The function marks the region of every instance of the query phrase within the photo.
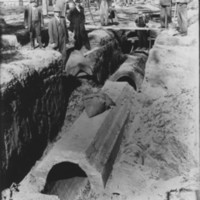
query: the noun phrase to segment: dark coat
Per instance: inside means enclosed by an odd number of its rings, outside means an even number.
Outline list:
[[[139,47],[143,48],[141,47],[143,47],[147,48],[148,44],[147,37],[148,39],[148,31],[146,30],[137,30],[137,34],[139,39]],[[145,24],[149,22],[149,20],[147,16],[139,16],[135,21],[138,27],[144,27],[147,25]]]
[[[25,27],[28,26],[28,30],[30,31],[32,27],[32,9],[30,5],[29,6],[25,8],[24,15],[24,23]],[[44,26],[44,21],[41,7],[36,7],[37,10],[38,8],[39,21],[41,27],[41,25]]]
[[[109,11],[109,19],[114,19],[115,17],[115,10],[111,8]]]
[[[136,18],[135,23],[136,23],[138,27],[144,27],[147,25],[145,24],[149,22],[149,19],[145,16],[140,16]]]
[[[63,57],[63,61],[65,64],[66,60],[66,44],[68,41],[68,32],[65,18],[63,17],[60,18],[60,23],[61,29],[60,33],[58,28],[59,24],[58,20],[54,17],[49,21],[48,28],[49,38],[49,42],[50,44],[55,43],[55,47],[54,48],[59,50],[59,52],[61,52]]]
[[[84,11],[83,7],[80,7],[80,12],[78,11],[76,7],[74,9],[70,10],[67,17],[70,22],[70,26],[69,28],[73,33],[73,31],[75,32],[80,31],[81,28],[84,32],[85,30],[85,18]]]
[[[73,32],[74,32],[75,46],[76,49],[80,49],[83,45],[89,45],[89,41],[86,30],[85,29],[85,18],[84,11],[83,7],[80,6],[80,12],[75,8],[69,11],[68,15],[67,17],[70,22],[69,30]]]

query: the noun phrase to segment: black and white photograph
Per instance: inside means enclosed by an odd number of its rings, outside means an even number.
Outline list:
[[[200,57],[199,52],[199,0],[0,0],[0,117],[0,200],[200,200],[200,181],[199,92]]]

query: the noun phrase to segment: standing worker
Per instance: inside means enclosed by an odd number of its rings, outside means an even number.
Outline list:
[[[148,31],[146,30],[137,30],[137,34],[139,39],[139,47],[142,48],[147,48],[148,46],[148,39],[147,41],[148,35]],[[138,13],[139,16],[136,18],[135,22],[138,27],[142,28],[146,27],[146,23],[150,22],[149,21],[149,20],[140,10]]]
[[[61,16],[64,17],[66,16],[66,9],[68,0],[57,0],[53,3],[55,3],[55,7],[59,8],[61,12]]]
[[[168,28],[168,25],[171,21],[171,12],[172,4],[172,0],[160,0],[160,5],[161,7],[160,14],[161,28]]]
[[[108,25],[108,21],[109,11],[108,13],[109,9],[108,2],[107,0],[101,0],[100,7],[100,11],[99,9],[100,15],[101,25],[104,26],[104,25],[107,26]]]
[[[115,8],[115,4],[113,3],[112,3],[109,9],[109,16],[108,17],[112,24],[114,23],[118,23],[118,21]]]
[[[188,21],[187,16],[187,5],[189,1],[187,0],[176,0],[177,8],[177,14],[179,29],[179,33],[180,31],[181,36],[186,36],[187,34],[188,23],[187,19]]]
[[[36,0],[30,0],[30,2],[29,6],[25,8],[24,16],[24,20],[25,28],[29,30],[30,35],[31,49],[34,49],[35,47],[35,38],[36,36],[40,48],[44,48],[43,47],[41,39],[41,27],[44,27],[44,22],[43,18],[42,9],[37,6]]]
[[[69,2],[69,6],[70,10],[68,14],[67,18],[70,22],[69,29],[70,31],[74,32],[75,45],[75,49],[79,50],[84,46],[89,50],[91,49],[87,33],[85,27],[85,19],[84,8],[80,5],[80,1],[78,0],[76,0],[76,4],[75,6],[73,1],[71,1]]]
[[[50,21],[48,25],[49,41],[50,46],[54,49],[59,51],[62,55],[63,67],[65,66],[67,58],[66,45],[68,42],[68,32],[65,18],[61,16],[61,10],[57,7],[55,7],[54,10],[54,16]]]

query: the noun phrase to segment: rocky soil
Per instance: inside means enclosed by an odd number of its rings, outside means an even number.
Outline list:
[[[198,89],[199,68],[198,49],[199,38],[198,34],[198,24],[195,18],[197,16],[196,11],[191,9],[188,14],[192,16],[188,36],[184,37],[177,36],[173,36],[176,32],[172,29],[164,31],[158,37],[153,49],[151,51],[146,65],[145,80],[142,86],[141,91],[133,100],[137,100],[137,108],[133,107],[130,119],[119,154],[114,166],[113,171],[106,186],[104,193],[89,191],[90,187],[85,190],[79,199],[102,200],[192,200],[196,200],[196,192],[199,188],[199,139],[198,114],[199,110]],[[94,85],[85,83],[72,93],[69,107],[72,109],[67,112],[67,117],[72,123],[83,109],[83,105],[79,103],[79,108],[75,113],[73,108],[81,101],[81,96],[91,91]]]
[[[189,27],[189,33],[187,37],[173,36],[174,30],[163,31],[157,39],[156,43],[150,53],[146,66],[145,80],[142,86],[141,93],[137,94],[138,104],[138,108],[133,108],[131,120],[120,151],[111,176],[107,184],[106,189],[104,194],[96,194],[95,198],[90,199],[107,200],[113,199],[120,200],[182,200],[196,200],[199,187],[199,145],[198,114],[199,110],[198,89],[198,75],[199,71],[198,52],[198,23],[195,23]]]
[[[194,200],[199,199],[199,185],[200,181],[199,170],[199,127],[198,123],[199,111],[199,89],[198,91],[199,71],[198,44],[199,44],[198,27],[198,23],[194,20],[196,10],[189,10],[190,17],[189,19],[190,23],[188,36],[184,37],[173,35],[177,32],[173,29],[165,30],[160,34],[153,48],[150,53],[146,66],[145,79],[141,89],[141,93],[137,93],[137,108],[133,107],[131,116],[119,154],[114,166],[113,171],[107,184],[103,194],[91,192],[80,199],[103,200]]]

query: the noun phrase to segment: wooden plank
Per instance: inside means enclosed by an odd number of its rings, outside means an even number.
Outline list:
[[[139,30],[159,30],[160,32],[161,28],[145,27],[130,27],[114,26],[99,26],[91,25],[87,25],[85,26],[87,31],[98,30],[96,29],[111,30],[117,30],[115,31],[120,30],[130,30],[134,31]]]

